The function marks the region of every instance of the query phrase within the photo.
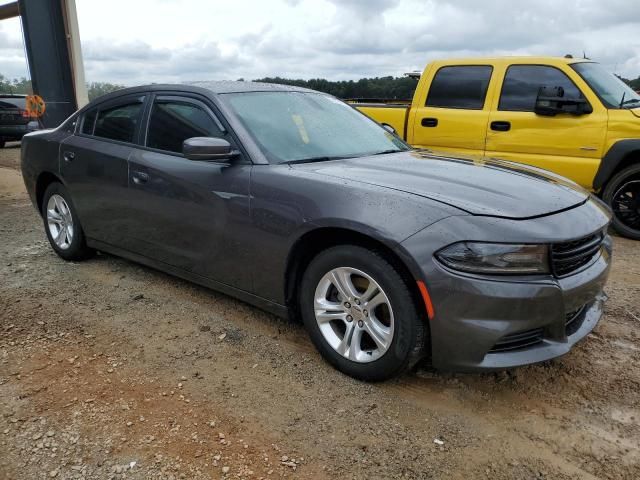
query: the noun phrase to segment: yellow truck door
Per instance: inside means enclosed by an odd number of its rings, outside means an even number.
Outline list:
[[[553,171],[569,178],[586,188],[590,189],[602,157],[607,129],[607,111],[578,75],[568,65],[506,64],[497,67],[496,75],[503,79],[493,102],[488,124],[486,142],[486,156],[521,162]],[[543,86],[562,87],[566,98],[586,98],[594,111],[590,113],[576,114],[562,113],[551,116],[545,116],[534,113],[534,108],[539,89]]]
[[[448,65],[434,63],[429,66],[423,75],[417,88],[408,123],[408,140],[414,147],[469,154],[482,154],[485,148],[485,140],[491,102],[487,94],[490,90],[493,67],[489,65],[474,64]]]

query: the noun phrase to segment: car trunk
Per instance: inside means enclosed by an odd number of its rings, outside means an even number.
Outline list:
[[[26,125],[31,119],[26,110],[26,103],[24,98],[0,98],[0,125]]]

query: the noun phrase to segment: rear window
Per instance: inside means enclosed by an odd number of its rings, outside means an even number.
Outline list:
[[[26,109],[26,99],[23,97],[14,97],[16,98],[8,97],[0,97],[0,109],[14,109],[17,107],[21,109]]]
[[[439,68],[431,84],[425,106],[444,108],[482,110],[492,73],[492,66],[450,66]]]

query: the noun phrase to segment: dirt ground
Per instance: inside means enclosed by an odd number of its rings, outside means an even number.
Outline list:
[[[396,380],[380,384],[361,383],[332,370],[315,351],[301,326],[289,323],[227,297],[107,254],[82,263],[65,263],[50,250],[40,220],[26,196],[18,169],[19,147],[0,149],[0,479],[179,479],[295,478],[306,479],[640,479],[640,243],[615,237],[614,262],[605,317],[596,330],[566,357],[549,363],[497,374],[450,375],[423,368]]]

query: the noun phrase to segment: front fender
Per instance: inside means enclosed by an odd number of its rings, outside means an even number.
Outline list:
[[[620,140],[613,144],[602,160],[599,167],[593,182],[593,187],[594,191],[600,190],[606,183],[624,160],[632,153],[637,152],[640,154],[640,139],[626,139],[624,140]]]

